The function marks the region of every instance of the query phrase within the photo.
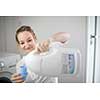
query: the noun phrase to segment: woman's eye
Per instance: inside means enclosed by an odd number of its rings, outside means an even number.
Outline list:
[[[22,45],[25,43],[22,43],[24,42],[20,43]]]
[[[29,42],[33,41],[31,40],[31,39],[27,41]]]

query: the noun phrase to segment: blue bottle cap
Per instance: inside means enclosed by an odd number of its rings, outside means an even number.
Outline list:
[[[24,64],[23,66],[20,66],[20,73],[23,78],[23,80],[25,80],[28,73],[27,72],[27,68]]]

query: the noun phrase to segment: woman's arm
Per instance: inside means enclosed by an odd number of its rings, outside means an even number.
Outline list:
[[[37,47],[35,51],[39,53],[43,52],[48,51],[50,43],[52,42],[56,42],[67,43],[70,39],[70,34],[65,32],[57,32],[59,33],[55,33],[52,35],[46,40],[42,41],[42,42],[37,44]]]

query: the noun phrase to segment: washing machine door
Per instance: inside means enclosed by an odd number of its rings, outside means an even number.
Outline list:
[[[0,72],[0,83],[12,83],[12,81],[10,80],[12,73],[7,71],[4,71]]]

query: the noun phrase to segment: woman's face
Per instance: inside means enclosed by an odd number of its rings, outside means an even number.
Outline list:
[[[36,45],[36,40],[34,38],[33,34],[27,31],[23,31],[25,32],[20,32],[17,37],[18,37],[19,45],[21,49],[27,53],[28,53],[35,49]]]

